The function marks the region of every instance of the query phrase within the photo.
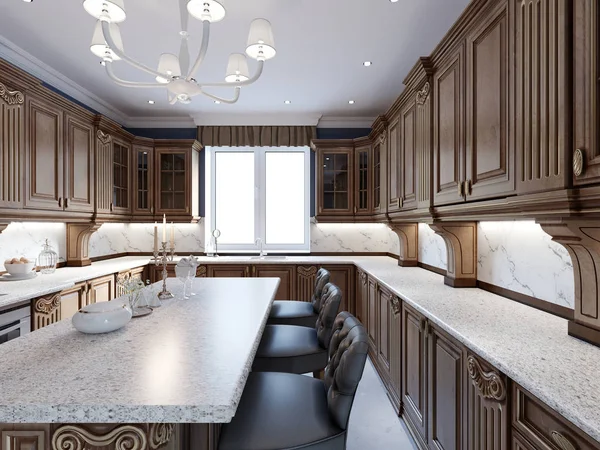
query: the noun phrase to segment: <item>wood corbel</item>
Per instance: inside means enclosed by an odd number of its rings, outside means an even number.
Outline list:
[[[418,266],[418,223],[407,223],[405,224],[388,224],[392,231],[394,231],[398,237],[400,242],[398,265],[403,267]]]
[[[538,221],[544,231],[550,235],[553,241],[557,242],[564,246],[570,254],[573,266],[575,294],[574,299],[574,319],[568,322],[568,334],[596,345],[600,347],[600,220],[563,219]]]
[[[0,234],[8,227],[9,223],[0,223]]]
[[[454,287],[472,287],[476,286],[477,280],[477,226],[476,222],[435,222],[429,225],[439,236],[441,236],[446,244],[447,252],[447,274],[444,279],[444,284]]]
[[[74,266],[79,267],[91,265],[91,261],[89,257],[89,240],[92,234],[100,228],[101,224],[95,223],[67,223],[67,266]]]

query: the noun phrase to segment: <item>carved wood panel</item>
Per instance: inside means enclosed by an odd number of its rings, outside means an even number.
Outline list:
[[[27,430],[15,429],[13,430],[3,429],[1,433],[1,441],[0,448],[3,450],[46,450],[47,446],[47,442],[46,431],[37,427],[31,427],[36,429]],[[1,428],[7,427],[5,425],[0,427]]]
[[[21,92],[9,90],[5,85],[0,82],[0,207],[7,208],[21,208],[23,204],[23,174],[25,163],[24,133],[25,129],[24,116],[24,97]]]
[[[600,104],[600,91],[598,87],[598,80],[600,76],[600,60],[598,56],[600,37],[599,31],[600,15],[600,9],[597,2],[586,0],[572,0],[573,8],[573,67],[572,71],[573,83],[573,150],[581,152],[581,159],[579,168],[577,153],[574,154],[573,163],[574,185],[600,181],[600,137],[598,133],[600,122],[599,108]]]
[[[295,286],[295,265],[268,265],[258,264],[252,267],[252,276],[257,277],[272,277],[280,279],[279,287],[275,295],[275,300],[294,300],[296,291]]]
[[[417,185],[417,208],[427,208],[431,205],[431,201],[433,165],[433,159],[432,138],[433,134],[431,117],[432,111],[430,90],[431,92],[431,85],[429,81],[416,94],[417,109],[416,114],[417,125],[416,130]]]
[[[570,110],[569,99],[568,72],[569,62],[567,45],[568,41],[569,19],[568,6],[571,0],[520,0],[508,2],[512,9],[509,14],[513,19],[511,34],[514,57],[514,77],[512,89],[515,95],[515,148],[517,164],[517,193],[535,192],[560,188],[568,185],[571,173],[565,168],[565,162],[568,158],[570,144],[568,128]]]
[[[324,265],[322,266],[330,272],[330,282],[338,286],[342,292],[342,300],[340,306],[339,311],[347,311],[355,315],[355,305],[354,290],[355,286],[354,277],[354,273],[355,269],[353,265],[343,264],[339,265]]]
[[[472,31],[467,38],[467,72],[466,113],[467,117],[466,178],[465,193],[468,200],[504,196],[515,191],[514,172],[514,156],[509,145],[509,101],[509,72],[507,2],[500,2],[498,7],[481,20],[479,26]]]
[[[28,98],[26,118],[27,128],[26,140],[27,158],[26,188],[25,207],[39,209],[62,209],[64,205],[63,170],[63,111],[57,107],[35,99]]]
[[[390,350],[389,349],[390,372],[390,385],[388,388],[390,398],[397,413],[399,413],[401,408],[402,382],[402,348],[401,344],[402,340],[402,316],[401,309],[402,301],[395,295],[390,296],[389,336]]]
[[[420,448],[426,448],[427,436],[427,359],[426,318],[403,302],[402,309],[402,391],[403,417],[415,436],[420,442]]]
[[[294,300],[309,302],[311,301],[311,298],[314,291],[314,287],[316,278],[317,268],[316,266],[297,266],[296,295],[293,299]]]
[[[376,353],[378,345],[378,316],[377,312],[378,308],[378,299],[379,287],[377,281],[369,277],[368,280],[368,297],[367,295],[368,304],[367,325],[366,327],[370,343],[370,350],[372,357],[376,359],[377,355]]]
[[[465,350],[467,379],[465,390],[466,412],[465,411],[467,450],[479,450],[483,448],[491,450],[509,450],[509,438],[510,418],[508,406],[507,379],[504,375],[498,372],[474,355],[468,354]]]
[[[386,378],[390,379],[390,353],[392,345],[391,338],[391,319],[392,315],[390,306],[391,302],[392,294],[386,290],[380,287],[378,291],[377,300],[378,325],[377,350],[378,365],[383,372]]]
[[[388,130],[388,138],[387,173],[387,177],[388,183],[387,188],[388,212],[392,212],[400,210],[400,199],[402,195],[402,168],[401,161],[402,157],[401,138],[400,133],[401,125],[400,120],[402,119],[398,116],[391,120]]]
[[[401,195],[400,208],[404,210],[417,208],[417,192],[416,188],[417,178],[417,167],[416,163],[417,157],[417,135],[419,131],[417,127],[417,110],[416,97],[405,106],[401,112],[400,160],[401,164]]]
[[[92,212],[94,207],[95,174],[94,129],[92,123],[87,123],[69,114],[65,114],[65,141],[66,145],[65,162],[66,175],[65,180],[65,210]]]
[[[60,293],[56,293],[33,300],[32,305],[32,317],[33,331],[40,329],[48,325],[56,322],[60,320],[60,307],[61,297]]]
[[[89,281],[89,303],[95,303],[107,301],[114,299],[115,293],[115,279],[114,275],[110,275],[98,278]]]
[[[463,419],[462,415],[463,407],[462,395],[463,375],[463,365],[462,350],[458,343],[449,337],[435,326],[429,326],[427,339],[429,344],[428,363],[428,436],[430,448],[441,450],[463,450],[464,446],[462,437]]]
[[[437,70],[434,77],[434,204],[439,205],[464,201],[463,192],[459,189],[464,179],[465,165],[464,112],[464,46],[461,45]]]
[[[113,170],[112,163],[113,159],[112,142],[112,136],[100,130],[96,130],[96,137],[96,204],[95,208],[96,212],[103,214],[110,214],[112,210],[112,198]]]

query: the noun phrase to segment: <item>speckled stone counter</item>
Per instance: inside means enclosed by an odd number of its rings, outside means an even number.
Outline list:
[[[0,423],[228,423],[234,415],[261,337],[279,281],[275,278],[249,279],[195,279],[195,296],[189,300],[175,299],[167,301],[149,316],[134,319],[121,330],[103,335],[85,335],[75,330],[67,319],[0,346]],[[168,279],[168,287],[176,295],[181,289],[181,283],[175,279]]]

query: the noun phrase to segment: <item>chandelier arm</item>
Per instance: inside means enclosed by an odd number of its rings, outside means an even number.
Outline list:
[[[119,48],[115,43],[110,33],[109,22],[102,20],[102,29],[105,40],[111,50],[124,61],[135,67],[152,75],[160,77],[167,80],[171,78],[169,75],[161,73],[142,64],[129,57],[122,51]]]
[[[105,68],[106,66],[106,71],[109,77],[118,85],[126,87],[143,88],[149,88],[164,87],[168,85],[161,83],[146,83],[126,81],[119,78],[115,75],[113,70],[112,63],[107,62]]]
[[[225,103],[232,104],[237,102],[239,98],[241,89],[240,87],[235,87],[235,91],[233,99],[225,99],[214,95],[207,92],[201,89],[201,93],[206,96],[222,103]]]
[[[204,87],[229,87],[233,86],[240,87],[249,85],[253,83],[258,80],[261,75],[263,71],[264,65],[264,61],[258,61],[258,67],[256,72],[252,77],[245,81],[235,82],[218,82],[206,83],[198,82],[198,84]]]
[[[188,74],[185,81],[190,81],[199,68],[203,61],[207,52],[208,47],[209,43],[210,33],[210,21],[204,19],[202,22],[203,27],[202,32],[202,36],[201,47],[195,62]]]

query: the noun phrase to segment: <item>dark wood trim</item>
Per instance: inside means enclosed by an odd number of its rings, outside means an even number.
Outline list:
[[[136,254],[125,252],[121,253],[114,254],[101,256],[90,258],[91,262],[95,262],[107,260],[117,258],[129,256],[141,256],[143,255],[141,254]],[[143,256],[146,256],[145,253]],[[150,255],[149,252],[148,255]]]
[[[537,309],[560,317],[569,320],[573,320],[574,312],[572,309],[543,300],[524,294],[507,289],[482,281],[478,280],[477,285],[480,289],[490,292]]]
[[[439,268],[422,262],[418,262],[418,267],[428,270],[440,275],[445,276],[446,276],[447,271],[444,269]]]
[[[578,323],[573,320],[569,320],[568,325],[568,334],[574,337],[585,341],[596,346],[600,346],[600,331],[591,328]]]

